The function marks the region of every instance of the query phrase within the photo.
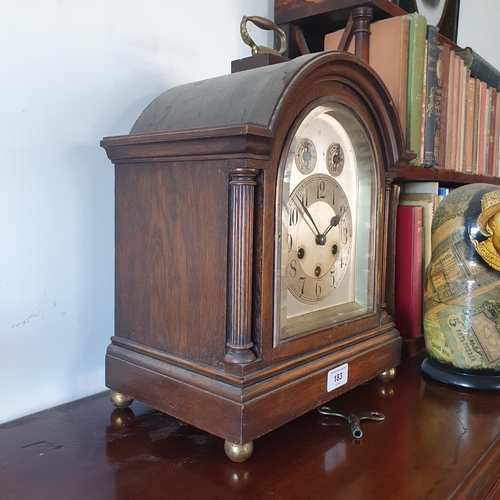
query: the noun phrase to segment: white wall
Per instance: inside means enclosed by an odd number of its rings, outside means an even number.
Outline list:
[[[480,55],[500,70],[500,30],[498,25],[500,17],[500,2],[497,0],[460,0],[460,9],[457,44],[463,47],[470,46]]]
[[[274,0],[186,0],[182,3],[166,0],[20,0],[2,3],[0,22],[0,156],[0,354],[1,422],[104,390],[104,353],[113,331],[113,251],[113,168],[99,144],[101,137],[128,133],[138,115],[153,98],[172,86],[230,72],[230,61],[250,54],[239,38],[239,24],[243,14],[272,17]],[[461,0],[459,45],[470,45],[500,69],[500,31],[496,26],[500,13],[498,0],[474,0]],[[258,44],[269,43],[269,36],[249,27]]]
[[[0,232],[2,236],[0,251],[0,423],[104,390],[104,354],[113,331],[114,299],[114,168],[99,145],[101,137],[128,133],[136,118],[152,99],[172,86],[230,72],[230,61],[251,55],[239,36],[239,24],[243,14],[273,17],[273,0],[187,0],[180,2],[165,0],[22,0],[1,3],[0,30],[0,87],[2,97],[0,111]],[[258,43],[266,44],[270,39],[265,33],[248,27]]]

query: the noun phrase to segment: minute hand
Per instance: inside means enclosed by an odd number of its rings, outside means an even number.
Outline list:
[[[311,221],[316,231],[316,236],[318,236],[320,235],[320,231],[319,231],[315,222],[313,218],[305,205],[302,201],[297,195],[296,197],[297,199],[301,205],[305,214],[306,214]]]

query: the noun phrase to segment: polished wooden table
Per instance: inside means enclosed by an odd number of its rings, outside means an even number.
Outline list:
[[[332,401],[330,405],[343,410],[371,410],[383,412],[387,418],[382,422],[362,422],[363,438],[353,439],[345,421],[311,412],[255,441],[255,451],[248,461],[234,464],[224,454],[222,440],[136,402],[126,410],[113,409],[106,393],[52,409],[0,426],[0,496],[1,500],[144,499],[328,499],[359,500],[386,499],[409,500],[460,498],[467,499],[500,498],[500,396],[497,392],[475,391],[447,387],[420,375],[421,354],[403,362],[396,379],[388,383],[374,380]]]

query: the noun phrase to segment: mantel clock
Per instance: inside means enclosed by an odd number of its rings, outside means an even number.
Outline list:
[[[253,440],[399,364],[401,339],[385,306],[386,274],[389,193],[393,169],[406,163],[400,124],[387,90],[369,66],[351,54],[332,52],[304,56],[287,62],[172,88],[152,102],[138,119],[129,136],[105,138],[102,144],[116,168],[116,328],[106,355],[106,382],[117,406],[134,398],[224,439],[226,451],[233,460],[244,460],[251,452]]]

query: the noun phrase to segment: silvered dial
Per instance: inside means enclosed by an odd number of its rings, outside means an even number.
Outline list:
[[[352,223],[348,200],[341,186],[328,175],[319,174],[309,176],[297,185],[290,197],[289,210],[288,255],[287,283],[288,289],[296,299],[303,303],[315,303],[323,300],[331,294],[342,281],[349,262],[352,238]]]
[[[302,138],[299,143],[296,150],[296,164],[298,169],[302,174],[306,175],[311,173],[314,169],[316,164],[317,158],[317,154],[315,146],[313,142],[308,138]]]
[[[327,166],[329,173],[333,176],[337,176],[341,174],[344,166],[344,155],[342,147],[340,143],[334,142],[329,147],[327,153]]]

